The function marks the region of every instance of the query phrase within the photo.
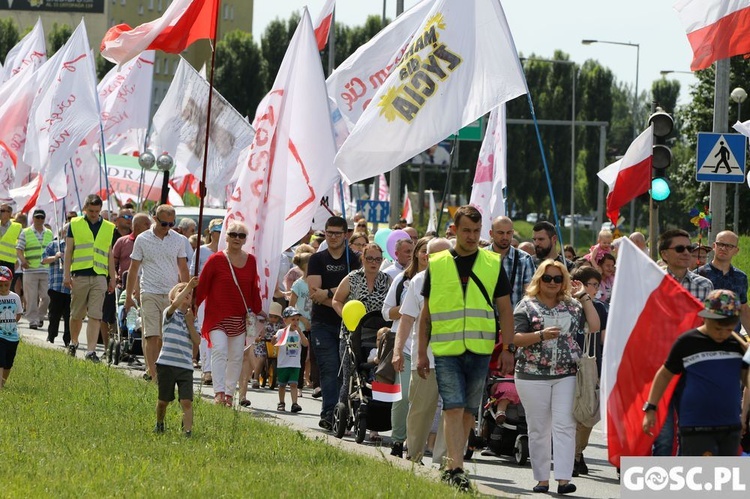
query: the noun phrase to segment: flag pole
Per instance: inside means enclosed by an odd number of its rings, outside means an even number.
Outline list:
[[[202,233],[202,225],[205,201],[205,198],[207,194],[206,183],[208,155],[210,131],[215,69],[216,47],[216,40],[218,32],[219,18],[219,14],[221,11],[221,0],[216,0],[216,5],[214,33],[214,38],[210,40],[211,48],[211,64],[209,80],[209,92],[206,119],[206,129],[204,145],[204,156],[200,187],[199,186],[200,201],[198,219],[198,231]],[[198,276],[200,269],[200,244],[196,246],[195,259],[194,276]]]

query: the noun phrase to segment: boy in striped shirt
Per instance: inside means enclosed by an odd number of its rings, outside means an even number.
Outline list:
[[[193,277],[188,283],[180,283],[173,287],[169,293],[170,305],[164,312],[162,323],[162,347],[156,363],[159,397],[156,408],[157,421],[154,432],[163,434],[165,430],[164,421],[168,404],[175,399],[174,390],[176,384],[178,391],[179,401],[183,411],[183,429],[187,438],[191,437],[193,418],[192,406],[193,392],[193,372],[192,357],[193,347],[199,345],[201,338],[195,327],[195,317],[191,307],[193,290],[199,282],[197,277]]]

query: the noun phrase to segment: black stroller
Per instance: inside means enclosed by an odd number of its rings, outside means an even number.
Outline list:
[[[512,456],[517,464],[522,466],[526,464],[529,458],[528,435],[528,430],[524,408],[521,404],[509,404],[505,412],[506,416],[501,425],[496,423],[496,410],[491,392],[496,383],[514,383],[514,379],[497,376],[489,376],[487,386],[486,403],[481,413],[480,429],[482,427],[482,435],[486,440],[486,446],[497,456]]]
[[[129,366],[141,364],[136,355],[143,355],[142,342],[142,331],[141,324],[140,309],[137,304],[135,308],[138,317],[134,326],[129,328],[125,308],[124,303],[117,305],[117,323],[115,328],[111,335],[109,342],[106,349],[106,357],[109,364],[119,365],[122,362],[127,362]],[[123,273],[122,278],[124,289],[126,288],[128,273],[127,271]]]
[[[376,345],[378,330],[384,327],[390,327],[392,323],[384,320],[379,310],[365,314],[354,332],[345,334],[346,349],[344,362],[349,362],[351,375],[344,382],[346,397],[342,397],[333,410],[333,430],[336,438],[342,438],[348,429],[355,428],[355,442],[362,443],[365,439],[367,431],[389,431],[391,427],[391,403],[372,400],[372,387],[367,378],[376,365],[367,361],[368,354]],[[379,351],[382,365],[390,361],[395,335],[394,331],[389,333]]]

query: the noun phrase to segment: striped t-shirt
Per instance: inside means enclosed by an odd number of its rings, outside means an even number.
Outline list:
[[[178,308],[171,316],[167,316],[169,309],[166,309],[163,314],[162,333],[162,347],[158,358],[156,362],[158,364],[171,366],[193,370],[192,359],[193,346],[187,328],[184,314]]]

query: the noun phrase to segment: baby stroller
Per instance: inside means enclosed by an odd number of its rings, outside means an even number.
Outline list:
[[[118,366],[120,362],[126,362],[130,365],[142,365],[136,355],[142,355],[142,329],[141,324],[140,309],[137,303],[131,311],[130,321],[124,305],[125,301],[125,293],[123,292],[120,297],[120,302],[117,309],[117,326],[112,333],[106,352],[107,362]],[[124,271],[122,281],[126,284],[128,273]]]
[[[377,365],[367,362],[368,353],[376,347],[378,330],[384,327],[390,327],[393,323],[384,320],[379,310],[365,314],[354,332],[345,333],[346,351],[351,373],[349,379],[344,381],[347,396],[336,404],[333,413],[333,430],[336,438],[342,438],[348,429],[354,429],[356,443],[362,443],[366,436],[367,430],[376,431],[389,431],[391,427],[391,403],[372,399],[372,386],[368,381],[371,371]],[[384,361],[393,348],[395,333],[391,332],[383,340],[386,344],[379,350],[381,365],[390,360]]]

